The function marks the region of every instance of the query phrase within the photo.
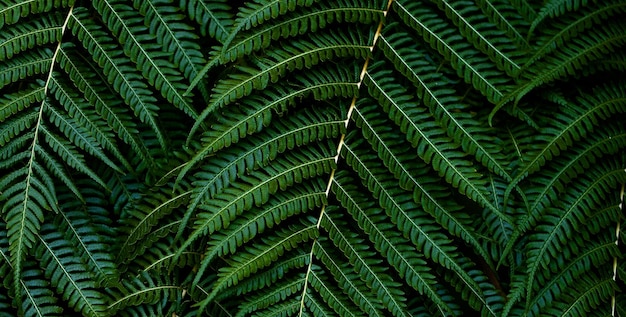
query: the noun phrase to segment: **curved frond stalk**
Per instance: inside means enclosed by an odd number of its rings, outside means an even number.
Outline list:
[[[160,220],[169,215],[176,209],[187,203],[192,191],[186,191],[175,195],[170,198],[168,194],[171,192],[171,188],[159,191],[151,190],[143,195],[146,198],[126,208],[128,215],[124,221],[130,229],[125,232],[126,237],[120,248],[118,255],[118,262],[126,263],[137,256],[136,251],[142,251],[134,246],[148,235],[153,234],[152,228],[156,226]]]
[[[510,81],[505,74],[498,70],[494,63],[485,57],[470,44],[459,40],[459,36],[455,36],[452,32],[437,32],[450,23],[440,18],[429,8],[416,1],[408,3],[401,3],[404,1],[394,1],[393,6],[400,18],[428,43],[448,60],[459,76],[464,78],[465,82],[470,83],[487,98],[490,102],[495,103],[501,100],[504,95],[502,89],[510,85]]]
[[[237,72],[233,72],[226,78],[219,80],[213,90],[213,94],[210,102],[197,119],[189,134],[188,141],[194,136],[201,123],[213,112],[242,98],[251,95],[253,91],[265,89],[271,83],[275,83],[289,72],[306,68],[311,68],[327,59],[345,57],[364,58],[370,55],[370,47],[367,36],[360,30],[353,28],[348,28],[332,33],[314,33],[310,37],[289,42],[267,51],[266,55],[251,61],[255,67],[245,66],[237,66]]]
[[[606,23],[600,28],[592,28],[583,36],[574,39],[561,46],[558,51],[531,65],[531,68],[524,70],[520,75],[523,81],[512,90],[508,91],[504,97],[498,101],[489,116],[490,122],[499,109],[513,101],[513,106],[516,106],[524,96],[537,88],[568,76],[573,76],[584,69],[592,62],[600,59],[607,54],[615,51],[626,44],[626,23],[621,22]]]
[[[476,169],[472,167],[473,163],[465,159],[467,154],[458,150],[456,144],[448,138],[442,130],[428,125],[421,126],[420,122],[427,122],[432,116],[426,109],[421,107],[413,101],[399,85],[395,85],[393,77],[389,77],[390,72],[382,70],[376,72],[370,71],[365,75],[364,82],[370,93],[381,105],[384,110],[406,136],[406,138],[417,151],[419,157],[429,164],[449,183],[471,199],[492,211],[508,223],[512,223],[510,217],[499,210],[488,197],[486,190],[486,184]]]
[[[585,219],[589,217],[594,207],[618,204],[612,201],[606,201],[607,192],[613,189],[618,184],[626,182],[626,174],[623,167],[616,167],[614,161],[599,166],[578,179],[577,184],[570,185],[570,189],[557,205],[542,217],[543,225],[537,227],[537,231],[529,237],[530,241],[526,250],[528,267],[526,280],[527,290],[526,298],[528,302],[532,297],[533,286],[536,282],[536,275],[540,267],[545,267],[550,260],[563,249],[563,245],[567,243],[576,243],[567,240],[574,239],[575,234],[580,241],[585,236],[589,235],[588,231],[583,230]],[[604,225],[612,225],[617,219],[616,215],[612,215],[613,222]]]
[[[242,100],[240,107],[233,107],[226,112],[222,112],[211,129],[203,134],[201,149],[197,151],[193,158],[182,167],[177,177],[177,183],[198,163],[207,157],[223,148],[238,142],[250,134],[258,133],[272,122],[273,112],[282,113],[287,111],[290,107],[299,106],[298,99],[308,97],[312,95],[315,100],[326,100],[338,97],[355,97],[358,93],[357,74],[346,71],[342,69],[338,70],[325,67],[319,67],[302,74],[295,75],[294,84],[286,87],[280,86],[271,86],[262,91],[260,95],[254,95]]]
[[[529,69],[533,63],[554,51],[567,42],[588,29],[601,22],[617,15],[626,13],[626,3],[620,0],[607,0],[605,1],[599,1],[592,5],[582,8],[573,14],[567,15],[560,19],[554,21],[544,28],[542,28],[542,34],[536,39],[538,46],[534,51],[533,55],[524,62],[523,69]]]
[[[182,286],[172,283],[165,278],[153,276],[143,273],[136,277],[125,281],[118,291],[117,297],[112,303],[107,306],[108,312],[118,312],[126,307],[149,303],[153,304],[161,300],[165,300],[171,297],[175,297],[177,293],[184,291]]]
[[[331,3],[321,3],[302,9],[296,13],[289,14],[272,23],[267,23],[246,33],[236,35],[229,46],[223,46],[220,55],[220,63],[232,62],[242,57],[270,46],[273,41],[295,36],[309,32],[315,32],[325,28],[334,23],[341,22],[372,24],[382,19],[383,12],[380,5],[372,1],[366,3],[356,0],[344,0]]]
[[[576,11],[584,7],[588,4],[588,0],[548,0],[547,2],[546,0],[538,14],[532,22],[531,27],[530,25],[529,35],[532,34],[535,29],[544,22],[545,19],[550,18],[555,18],[559,16],[563,15],[567,12]]]
[[[529,175],[537,171],[548,162],[572,145],[587,136],[594,128],[598,121],[607,119],[616,114],[626,112],[626,91],[620,85],[608,84],[596,87],[592,93],[581,94],[576,101],[571,103],[556,115],[550,114],[546,121],[548,125],[539,130],[542,139],[547,139],[547,142],[539,146],[535,145],[537,136],[528,137],[525,143],[530,144],[526,151],[533,156],[524,158],[525,162],[509,185],[505,194],[505,201],[513,188]]]
[[[328,233],[328,237],[339,251],[345,255],[353,269],[373,292],[374,291],[377,297],[381,301],[385,308],[391,312],[394,316],[401,317],[406,317],[410,316],[407,310],[405,293],[400,289],[401,284],[394,280],[391,276],[386,273],[388,266],[382,266],[379,261],[375,256],[376,252],[371,250],[369,244],[365,243],[363,239],[346,227],[346,223],[340,218],[342,213],[338,207],[330,205],[326,207],[325,212],[321,214],[320,226]]]
[[[229,32],[228,37],[224,40],[223,45],[224,47],[228,47],[233,39],[237,36],[239,32],[247,30],[257,26],[268,20],[274,19],[278,16],[283,15],[300,7],[307,7],[312,5],[319,0],[290,0],[286,1],[282,0],[270,0],[266,1],[254,0],[253,1],[247,2],[240,8],[233,27]]]
[[[159,91],[165,99],[193,119],[198,118],[195,108],[191,105],[191,101],[183,95],[188,86],[182,81],[182,76],[165,57],[166,53],[159,50],[153,36],[145,34],[145,25],[137,23],[137,19],[122,18],[122,16],[133,15],[136,11],[122,0],[94,0],[93,5],[102,16],[104,22],[122,46],[124,53],[135,63],[136,67],[154,88]],[[158,106],[153,109],[147,109],[143,111],[149,113],[157,110]],[[141,119],[149,122],[146,114],[140,116]],[[135,107],[135,112],[144,113],[139,111]]]

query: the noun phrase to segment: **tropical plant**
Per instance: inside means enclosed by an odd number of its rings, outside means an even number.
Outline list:
[[[626,242],[622,217],[626,168],[626,2],[622,0],[332,0],[179,0],[0,0],[0,277],[0,316],[571,316],[626,316],[626,296],[620,292],[626,272],[620,249]]]

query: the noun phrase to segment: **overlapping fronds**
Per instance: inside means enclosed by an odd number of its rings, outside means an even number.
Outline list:
[[[624,247],[624,187],[626,183],[626,53],[626,5],[623,0],[467,0],[288,0],[136,0],[0,0],[0,277],[0,316],[378,316],[607,316],[626,313]]]

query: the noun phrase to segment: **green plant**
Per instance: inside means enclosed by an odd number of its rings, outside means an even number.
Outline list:
[[[619,0],[477,0],[473,1],[419,0],[252,0],[132,0],[0,0],[0,277],[0,316],[406,316],[626,316],[626,298],[618,291],[626,274],[620,248],[626,241],[621,229],[626,160],[626,18],[626,2]]]

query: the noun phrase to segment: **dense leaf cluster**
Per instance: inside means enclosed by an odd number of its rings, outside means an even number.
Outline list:
[[[626,316],[626,265],[621,256],[626,237],[622,229],[626,175],[626,5],[623,0],[461,0],[251,0],[134,0],[0,0],[0,278],[0,316],[617,316]]]

